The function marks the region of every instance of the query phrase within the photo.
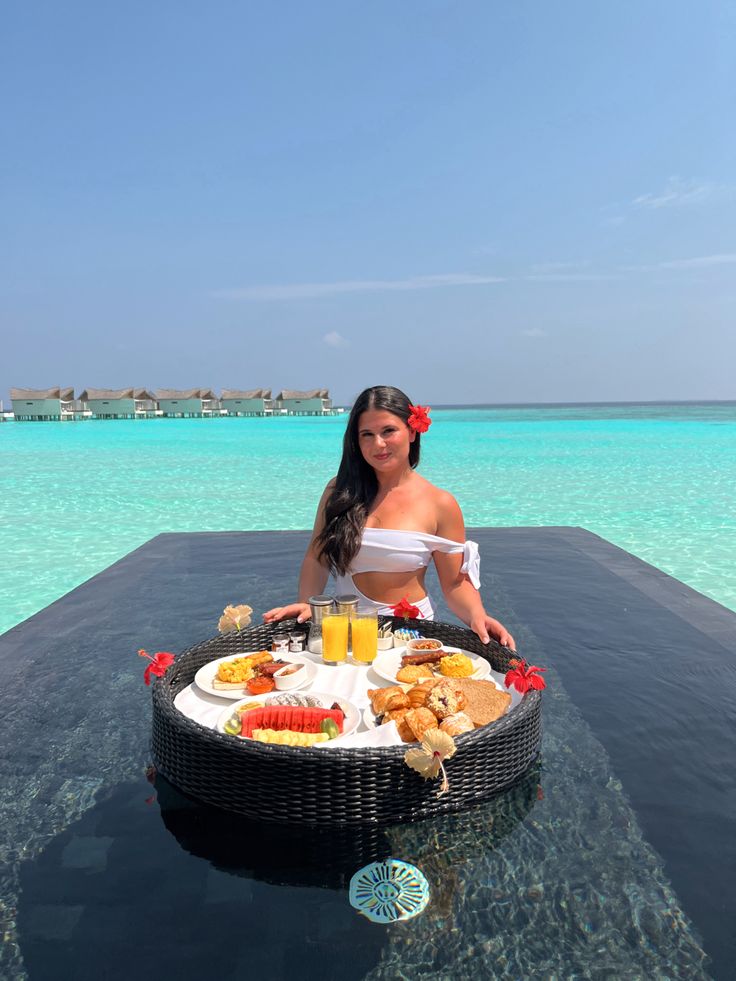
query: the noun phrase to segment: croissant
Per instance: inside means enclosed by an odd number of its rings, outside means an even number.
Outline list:
[[[433,713],[426,708],[421,707],[408,711],[402,722],[411,730],[415,740],[420,741],[428,729],[437,728],[438,724],[437,719]]]
[[[430,690],[425,689],[420,686],[416,686],[407,692],[407,696],[410,703],[411,708],[417,708],[426,706],[426,701]]]
[[[399,723],[405,716],[409,709],[407,708],[402,708],[400,709],[390,710],[384,713],[381,724],[386,724],[392,721]]]
[[[404,707],[409,708],[409,703],[402,688],[398,686],[368,690],[368,694],[374,714],[381,715],[390,710]]]
[[[463,712],[458,712],[443,719],[439,727],[441,731],[446,733],[451,736],[455,736],[466,732],[473,731],[475,727],[471,719]]]

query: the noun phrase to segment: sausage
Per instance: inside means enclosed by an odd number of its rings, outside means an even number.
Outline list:
[[[287,662],[281,661],[267,663],[258,665],[256,671],[260,676],[267,677],[271,677],[279,670],[287,666]]]
[[[438,662],[445,656],[447,656],[449,652],[441,650],[431,651],[414,654],[409,654],[402,656],[402,667],[411,665],[430,664]]]

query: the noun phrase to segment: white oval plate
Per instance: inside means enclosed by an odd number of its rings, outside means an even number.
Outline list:
[[[395,684],[410,685],[397,681],[396,672],[401,669],[401,660],[406,651],[405,646],[391,650],[379,652],[371,665],[377,675]],[[457,648],[444,645],[444,650],[454,653],[463,653],[473,661],[477,666],[471,677],[475,680],[486,679],[491,673],[491,667],[488,661],[476,654]],[[434,676],[439,679],[445,677],[437,670],[433,668]]]
[[[361,719],[360,711],[353,703],[341,696],[333,694],[309,691],[308,695],[319,699],[322,708],[329,708],[333,703],[337,702],[345,713],[345,718],[341,735],[336,738],[325,743],[315,744],[319,747],[332,745],[339,742],[340,738],[351,734],[357,729]],[[224,708],[217,721],[216,728],[219,732],[224,733],[224,725],[237,709],[239,704],[246,704],[250,702],[258,702],[263,705],[269,704],[270,699],[280,694],[289,694],[293,692],[274,692],[265,695],[239,699],[238,703],[229,705]],[[235,738],[246,739],[250,737],[237,736]]]
[[[195,675],[194,681],[201,690],[220,698],[241,701],[248,695],[245,685],[238,689],[221,689],[214,687],[212,683],[216,676],[219,664],[225,662],[242,658],[257,652],[251,651],[228,656],[211,661],[201,667]],[[291,692],[302,690],[313,682],[318,666],[313,662],[297,654],[285,653],[275,655],[274,658],[289,663],[299,663],[305,665],[305,676],[302,682],[296,686],[287,690]],[[251,696],[252,700],[258,696]]]

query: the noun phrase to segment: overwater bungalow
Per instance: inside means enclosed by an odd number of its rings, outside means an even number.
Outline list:
[[[192,389],[190,390],[157,390],[154,395],[163,416],[168,417],[209,417],[221,414],[219,400],[211,389]]]
[[[277,408],[284,410],[291,415],[315,414],[320,415],[332,413],[332,400],[327,389],[315,390],[306,391],[282,390],[275,400]]]
[[[145,389],[137,389],[130,388],[118,390],[85,389],[79,397],[81,402],[85,404],[94,418],[128,418],[126,419],[145,417],[155,414],[157,408],[154,396]]]
[[[77,408],[74,402],[74,393],[73,388],[64,388],[56,387],[42,390],[11,388],[10,392],[14,418],[18,421],[59,421],[65,419],[73,419]]]
[[[273,413],[274,402],[270,389],[256,389],[252,390],[223,390],[220,397],[220,406],[230,416],[259,415],[269,415]]]

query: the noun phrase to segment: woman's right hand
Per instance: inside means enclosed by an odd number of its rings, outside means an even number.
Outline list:
[[[288,605],[274,608],[264,613],[263,618],[266,623],[274,623],[284,619],[295,618],[297,622],[301,623],[311,618],[311,606],[307,603],[294,603]]]

